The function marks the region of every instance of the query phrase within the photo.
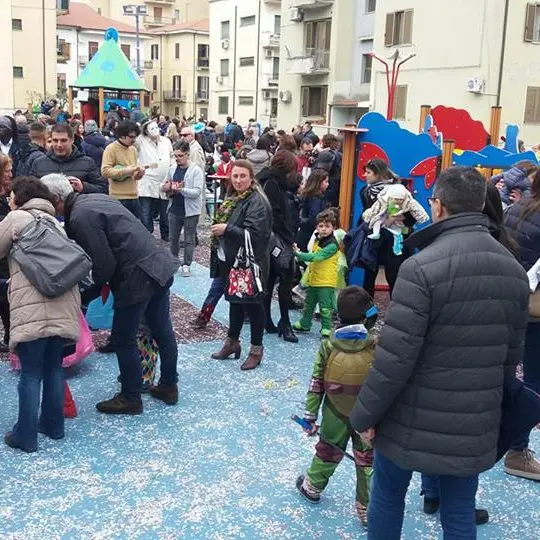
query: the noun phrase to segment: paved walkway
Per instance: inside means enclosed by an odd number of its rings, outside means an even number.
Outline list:
[[[66,438],[58,443],[40,437],[40,452],[29,456],[0,445],[0,535],[2,539],[191,539],[356,539],[366,537],[354,513],[354,468],[344,461],[326,491],[321,505],[313,506],[301,500],[294,487],[296,477],[309,465],[314,441],[308,440],[288,417],[301,412],[318,340],[316,333],[302,337],[299,346],[284,343],[273,336],[265,336],[265,359],[259,369],[249,373],[239,372],[240,361],[215,362],[209,358],[220,342],[181,343],[179,365],[181,398],[177,407],[169,407],[144,396],[145,414],[129,418],[100,416],[94,403],[117,392],[115,355],[94,354],[70,375],[70,384],[80,410],[79,418],[67,422]],[[478,504],[490,510],[491,522],[479,529],[479,539],[536,540],[540,537],[540,484],[505,476],[500,465],[481,477]],[[405,540],[434,540],[441,537],[437,518],[422,515],[419,493],[419,478],[415,477],[408,496],[404,533]],[[0,425],[4,431],[10,428],[16,416],[16,376],[3,361],[0,366]],[[198,308],[209,285],[207,269],[195,264],[193,278],[177,278],[173,292]],[[227,324],[227,303],[220,303],[215,315],[218,323]],[[532,437],[532,447],[540,450],[540,431]],[[192,313],[181,300],[176,309]]]

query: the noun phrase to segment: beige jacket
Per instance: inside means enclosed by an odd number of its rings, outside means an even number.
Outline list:
[[[14,350],[18,343],[28,342],[42,338],[57,336],[77,342],[79,335],[80,296],[78,286],[74,286],[70,291],[57,298],[48,298],[43,296],[27,279],[19,266],[9,255],[12,245],[18,238],[21,232],[33,219],[30,213],[22,210],[34,210],[42,214],[49,215],[63,232],[61,225],[54,219],[55,211],[51,203],[42,199],[32,199],[22,206],[20,210],[11,211],[0,224],[0,258],[8,257],[10,276],[8,292],[8,297],[10,305],[10,349]]]

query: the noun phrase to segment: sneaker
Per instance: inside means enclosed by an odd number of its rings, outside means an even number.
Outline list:
[[[161,382],[156,386],[151,387],[150,393],[153,397],[162,401],[168,405],[176,405],[178,401],[178,389],[177,385],[168,385]]]
[[[439,510],[440,502],[440,498],[430,498],[424,497],[423,512],[429,515],[435,514]],[[485,524],[489,521],[489,514],[487,510],[483,509],[475,509],[475,523],[477,526]]]
[[[187,277],[191,276],[191,274],[190,267],[186,265],[183,265],[181,271],[182,278],[183,277]]]
[[[506,455],[504,465],[504,470],[507,474],[527,479],[540,481],[540,461],[534,457],[534,452],[528,448],[521,451],[514,451],[510,450]]]
[[[142,414],[143,410],[142,399],[134,400],[128,399],[120,393],[117,393],[112,399],[100,402],[96,405],[96,409],[100,412],[106,414],[116,414],[137,415]]]
[[[318,504],[320,501],[320,495],[311,494],[305,489],[304,485],[305,477],[301,474],[296,481],[296,486],[301,495],[307,500],[313,504]]]

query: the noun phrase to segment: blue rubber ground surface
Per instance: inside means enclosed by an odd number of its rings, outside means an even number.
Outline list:
[[[174,538],[191,539],[354,539],[366,537],[354,512],[354,467],[343,461],[318,507],[301,500],[294,487],[296,477],[310,464],[313,441],[307,439],[288,417],[301,411],[318,339],[315,333],[302,337],[299,346],[282,343],[274,336],[265,336],[265,358],[260,368],[247,374],[239,371],[240,361],[212,361],[209,356],[220,344],[216,342],[181,345],[179,365],[181,397],[178,407],[167,407],[145,396],[145,415],[129,418],[100,416],[94,409],[96,402],[117,392],[115,356],[94,354],[75,372],[70,374],[70,385],[81,413],[78,418],[67,422],[66,438],[58,443],[40,437],[40,452],[29,456],[0,445],[0,537],[18,539],[134,539]],[[479,528],[479,539],[532,540],[540,539],[540,484],[505,476],[500,465],[481,477],[478,504],[490,510],[491,523]],[[418,479],[416,475],[408,497],[403,538],[410,540],[441,538],[437,517],[426,518],[421,511]],[[16,376],[4,362],[0,367],[0,425],[4,431],[11,427],[16,415]],[[199,307],[208,287],[207,269],[194,264],[192,278],[177,278],[173,291]],[[215,318],[227,323],[227,303],[219,304]],[[535,431],[531,446],[540,450],[540,432]]]

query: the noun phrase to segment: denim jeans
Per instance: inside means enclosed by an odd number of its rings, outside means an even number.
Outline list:
[[[170,316],[170,295],[169,290],[172,280],[164,287],[159,287],[149,302],[143,302],[128,306],[115,308],[111,335],[114,336],[114,343],[119,365],[122,387],[121,392],[126,398],[134,400],[140,399],[142,380],[141,361],[137,341],[137,336],[143,317],[157,343],[159,350],[161,374],[161,382],[170,385],[176,384],[178,380],[177,369],[178,350]]]
[[[412,471],[403,469],[378,452],[375,452],[374,471],[370,504],[368,510],[368,540],[400,540],[403,523],[406,493],[412,476]],[[466,477],[445,476],[441,475],[437,477],[439,481],[440,499],[440,515],[444,540],[473,540],[477,539],[475,519],[475,498],[478,485],[478,474]]]
[[[431,499],[439,498],[439,477],[429,475],[421,474],[421,494],[425,496],[426,498]]]
[[[159,217],[159,221],[160,235],[163,240],[168,240],[169,234],[169,223],[167,211],[169,204],[169,199],[159,199],[147,197],[140,197],[139,199],[142,215],[142,222],[150,233],[153,233],[154,229],[154,221],[153,216],[158,213]]]
[[[523,383],[528,387],[538,394],[540,394],[540,323],[536,322],[527,324],[523,362]],[[513,441],[511,449],[515,451],[522,451],[529,447],[529,442],[530,430],[522,433]]]
[[[210,288],[206,298],[203,303],[203,305],[209,305],[216,306],[223,295],[225,291],[227,280],[221,277],[213,278]]]
[[[53,438],[61,438],[64,434],[64,418],[63,414],[64,396],[64,375],[62,365],[62,350],[66,340],[60,337],[48,337],[18,344],[17,351],[21,364],[21,372],[18,386],[19,402],[18,420],[12,431],[15,444],[27,450],[37,450],[38,416],[40,404],[41,384],[43,380],[43,396],[41,402],[41,415],[39,419],[40,429]]]
[[[142,212],[140,203],[138,199],[119,199],[119,202],[134,215],[137,219],[142,220]]]
[[[184,253],[184,265],[190,266],[193,260],[193,255],[196,242],[196,232],[199,219],[199,215],[185,217],[181,217],[169,212],[169,232],[170,250],[173,256],[178,257],[179,253],[179,242],[182,229],[184,229],[184,240],[185,244]]]

